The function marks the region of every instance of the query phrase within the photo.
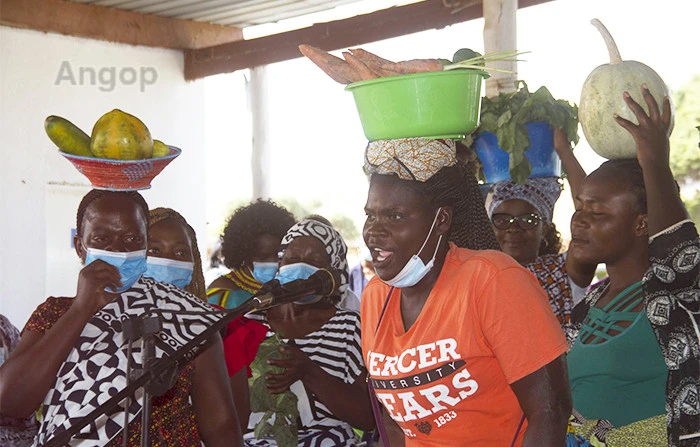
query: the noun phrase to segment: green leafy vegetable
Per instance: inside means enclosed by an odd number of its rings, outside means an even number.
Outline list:
[[[481,54],[472,50],[468,48],[464,48],[457,50],[454,54],[452,59],[452,63],[456,63],[475,58],[483,56]]]
[[[269,373],[281,373],[285,369],[267,364],[267,360],[273,358],[282,358],[279,348],[286,345],[279,334],[275,335],[263,341],[260,345],[255,359],[251,365],[252,376],[249,380],[251,407],[251,412],[265,412],[262,418],[256,425],[254,431],[256,439],[267,437],[273,437],[279,447],[298,447],[298,427],[297,422],[299,415],[297,404],[297,396],[291,391],[279,394],[269,394],[265,380],[265,376]]]
[[[561,128],[565,131],[568,141],[577,144],[579,140],[578,133],[578,107],[564,100],[555,100],[547,88],[543,86],[531,94],[525,82],[521,81],[522,87],[514,93],[501,93],[497,98],[482,98],[480,124],[475,134],[490,132],[496,135],[499,147],[509,153],[509,170],[512,181],[524,184],[533,169],[525,156],[525,150],[531,145],[525,123],[542,121],[547,122],[553,128]]]

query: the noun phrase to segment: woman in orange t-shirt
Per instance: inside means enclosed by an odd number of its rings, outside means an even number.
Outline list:
[[[408,139],[370,142],[365,155],[365,170],[371,177],[366,208],[367,218],[363,233],[377,273],[362,295],[363,353],[374,392],[383,407],[383,419],[391,445],[428,446],[455,445],[502,446],[561,446],[564,442],[571,403],[564,356],[568,345],[548,304],[547,296],[532,275],[508,256],[488,249],[498,247],[489,223],[475,176],[456,160],[453,140]]]

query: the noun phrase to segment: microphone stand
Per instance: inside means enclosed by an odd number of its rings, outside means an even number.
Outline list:
[[[159,325],[161,322],[159,317],[163,314],[174,315],[223,315],[221,318],[182,346],[169,356],[158,359],[145,358],[149,343],[145,343],[142,373],[131,382],[127,376],[127,386],[67,429],[56,434],[43,445],[43,447],[63,447],[69,443],[73,436],[101,416],[117,407],[121,401],[135,393],[141,387],[145,388],[144,398],[148,397],[147,387],[157,382],[161,376],[174,367],[184,366],[202,352],[201,346],[214,334],[218,332],[234,319],[249,312],[266,308],[274,304],[279,298],[271,292],[276,286],[288,294],[281,303],[292,301],[306,295],[316,293],[326,294],[330,292],[319,290],[320,286],[313,290],[292,288],[293,282],[280,285],[276,279],[263,285],[256,295],[234,309],[202,312],[166,310],[155,308],[144,313],[135,320],[143,320],[142,327],[138,328],[142,323],[136,323],[132,333],[124,334],[135,338],[140,331],[144,334],[153,330],[150,325]],[[144,399],[144,403],[148,406],[143,408],[142,421],[148,421],[148,425],[142,424],[142,446],[147,447],[143,440],[148,441],[148,430],[150,421],[144,413],[150,413],[150,400]],[[335,291],[337,287],[336,277],[329,270],[323,269],[331,275],[330,291]],[[150,337],[154,347],[155,339],[153,335],[161,329],[153,331]],[[126,433],[128,424],[124,428]]]
[[[56,434],[43,445],[43,447],[65,447],[73,437],[85,427],[96,420],[101,416],[117,407],[122,400],[132,395],[141,387],[146,387],[156,380],[174,366],[184,366],[204,350],[198,349],[193,355],[188,356],[212,335],[218,332],[234,319],[259,308],[268,306],[255,296],[234,309],[208,312],[194,312],[156,309],[147,312],[140,318],[145,318],[154,315],[167,314],[175,316],[180,315],[223,315],[221,319],[217,321],[174,352],[170,356],[152,360],[148,368],[143,368],[142,373],[132,381],[123,389],[88,414],[81,418],[67,429]],[[142,431],[147,428],[143,426]]]

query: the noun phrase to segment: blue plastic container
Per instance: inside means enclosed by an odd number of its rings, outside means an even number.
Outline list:
[[[529,177],[561,177],[561,162],[554,148],[553,139],[553,131],[547,122],[534,122],[525,124],[528,131],[531,145],[525,152],[526,157],[532,165],[532,171]],[[496,136],[490,132],[485,132],[478,135],[475,141],[477,153],[483,165],[484,174],[487,183],[494,183],[510,179],[509,168],[509,154],[501,149],[498,145]]]

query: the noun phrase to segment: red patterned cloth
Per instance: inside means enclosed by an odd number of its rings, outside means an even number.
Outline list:
[[[162,396],[152,398],[151,447],[184,447],[199,446],[201,443],[198,431],[196,417],[189,400],[195,364],[191,363],[182,370],[174,387]],[[43,334],[47,332],[70,307],[73,302],[73,298],[60,298],[50,297],[35,310],[23,330]],[[141,447],[141,418],[137,417],[129,426],[129,434],[128,447]],[[122,446],[122,435],[119,435],[107,445],[117,447]]]
[[[259,345],[264,339],[268,329],[262,324],[244,317],[239,317],[227,325],[226,334],[223,341],[225,361],[229,377],[233,376],[236,373],[243,367],[247,367],[248,377],[252,377],[251,371],[249,366],[256,357]]]

